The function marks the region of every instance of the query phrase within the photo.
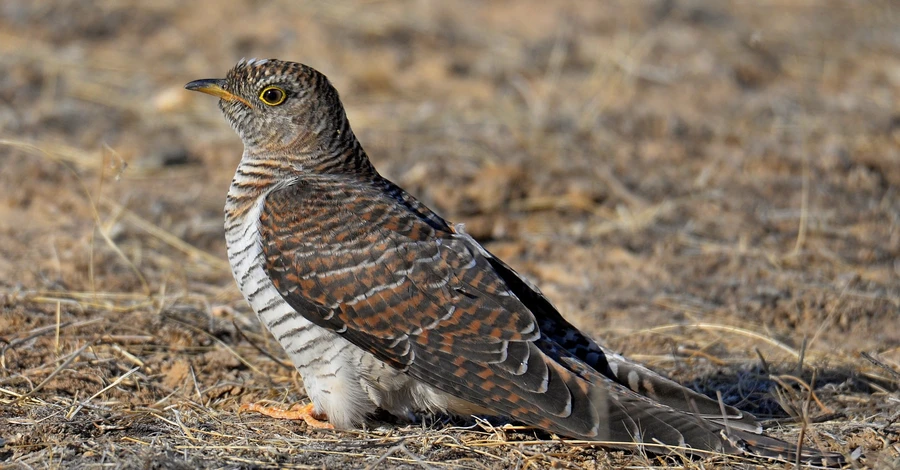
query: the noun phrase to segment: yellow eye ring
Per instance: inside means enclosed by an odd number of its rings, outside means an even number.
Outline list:
[[[282,88],[275,86],[267,86],[259,93],[259,99],[264,103],[270,106],[277,106],[281,104],[286,100],[287,96],[286,92]]]

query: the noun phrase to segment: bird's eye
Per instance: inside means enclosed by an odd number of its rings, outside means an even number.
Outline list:
[[[276,86],[268,86],[261,91],[259,97],[261,101],[270,106],[276,106],[282,104],[286,100],[287,94],[283,89]]]

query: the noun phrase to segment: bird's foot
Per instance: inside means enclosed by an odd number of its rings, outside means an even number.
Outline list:
[[[254,411],[273,418],[280,419],[302,420],[310,427],[318,429],[335,429],[331,423],[326,422],[327,416],[322,413],[315,413],[313,404],[301,405],[297,404],[286,410],[271,406],[267,406],[257,403],[244,404],[240,408],[240,412],[249,411]]]

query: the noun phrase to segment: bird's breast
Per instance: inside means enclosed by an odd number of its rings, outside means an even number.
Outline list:
[[[286,351],[297,368],[302,370],[312,360],[310,356],[316,354],[314,346],[322,342],[329,333],[314,325],[288,304],[277,290],[265,269],[265,258],[262,251],[262,242],[259,230],[259,220],[268,190],[258,196],[246,210],[230,210],[227,206],[225,223],[227,252],[232,272],[237,284],[244,297],[261,321],[275,337]]]

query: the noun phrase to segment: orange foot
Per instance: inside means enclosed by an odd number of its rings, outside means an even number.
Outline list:
[[[243,404],[239,411],[254,411],[276,419],[285,419],[298,420],[302,419],[310,427],[320,429],[334,429],[333,425],[324,421],[328,418],[324,414],[316,413],[312,404],[302,405],[297,404],[286,410],[274,407],[265,406],[258,403]]]

